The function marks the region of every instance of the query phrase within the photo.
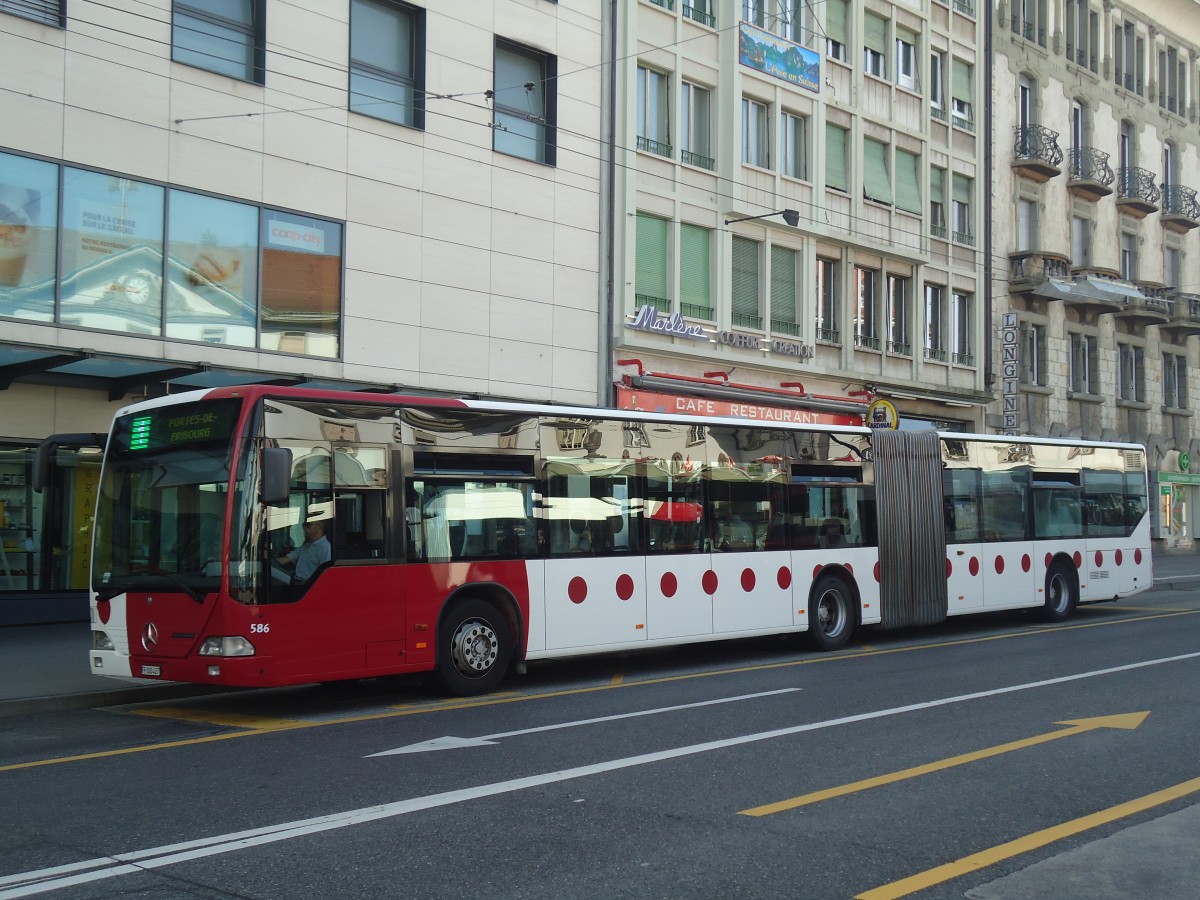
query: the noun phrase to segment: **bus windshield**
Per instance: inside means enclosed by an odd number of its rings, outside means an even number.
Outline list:
[[[110,436],[99,495],[93,554],[93,588],[101,599],[129,590],[181,590],[198,602],[219,586],[226,501],[230,473],[231,443],[241,401],[236,400],[159,407],[117,418]]]

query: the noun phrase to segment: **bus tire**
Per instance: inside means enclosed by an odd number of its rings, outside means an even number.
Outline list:
[[[454,603],[442,619],[437,650],[436,675],[439,686],[446,692],[458,696],[472,696],[493,691],[505,676],[513,654],[514,639],[507,619],[495,605],[477,598],[467,598]]]
[[[844,648],[853,634],[855,623],[853,604],[853,594],[843,578],[833,574],[827,574],[818,579],[810,592],[808,641],[817,650],[832,651]]]
[[[1078,602],[1078,583],[1073,569],[1060,560],[1052,564],[1047,572],[1045,588],[1045,600],[1039,617],[1046,622],[1063,622],[1071,616]]]

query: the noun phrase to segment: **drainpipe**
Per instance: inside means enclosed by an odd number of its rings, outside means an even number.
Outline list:
[[[993,100],[993,32],[995,11],[989,8],[989,14],[985,18],[984,42],[985,76],[985,101],[989,112],[985,120],[984,138],[985,156],[983,168],[989,179],[984,195],[984,215],[981,229],[984,233],[983,249],[984,255],[984,328],[985,389],[993,393],[996,380],[993,359],[993,237],[993,185],[992,181],[994,125],[991,111]],[[985,405],[983,429],[986,432],[987,407]]]
[[[600,279],[598,303],[598,339],[597,394],[599,407],[611,407],[615,403],[613,333],[615,293],[614,273],[616,204],[615,182],[616,172],[615,153],[616,124],[617,52],[618,36],[617,32],[619,0],[609,0],[607,27],[602,25],[602,54],[606,47],[608,74],[606,93],[607,111],[604,117],[605,138],[602,142],[602,152],[605,156],[600,188],[600,218],[601,242]]]

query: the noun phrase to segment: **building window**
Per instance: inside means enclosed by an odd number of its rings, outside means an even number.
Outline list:
[[[827,122],[826,130],[825,181],[827,187],[847,194],[849,190],[847,148],[847,142],[848,130]]]
[[[637,149],[672,158],[673,152],[670,142],[669,121],[669,75],[643,66],[637,66]]]
[[[352,111],[410,127],[424,128],[423,55],[424,10],[387,0],[352,0],[350,11],[350,36],[349,105]]]
[[[1078,268],[1087,267],[1090,263],[1092,223],[1089,219],[1078,216],[1071,216],[1071,240],[1072,266]]]
[[[825,25],[826,45],[826,55],[831,59],[843,62],[848,61],[847,50],[847,0],[826,0],[825,5],[826,21]]]
[[[864,14],[864,70],[866,74],[881,78],[887,78],[886,42],[887,38],[887,23],[885,19],[868,12]]]
[[[808,180],[807,154],[808,136],[808,117],[783,111],[781,115],[781,144],[780,167],[782,173],[791,177],[803,180]]]
[[[856,347],[877,350],[881,349],[881,341],[878,334],[878,291],[879,271],[860,267],[855,267],[856,287],[856,300],[854,320],[854,341]]]
[[[732,240],[732,279],[731,290],[733,327],[761,330],[763,325],[760,302],[760,243],[743,237],[734,236]]]
[[[1178,290],[1182,283],[1183,259],[1183,250],[1177,246],[1165,245],[1163,250],[1164,256],[1164,280],[1168,289]]]
[[[868,138],[864,140],[863,179],[863,191],[865,199],[878,203],[891,205],[893,201],[887,145]]]
[[[945,194],[946,170],[936,166],[930,168],[930,231],[932,235],[943,239],[947,237],[947,223],[945,211]]]
[[[1021,197],[1017,199],[1017,251],[1030,251],[1036,249],[1037,243],[1037,213],[1038,205],[1036,200]]]
[[[940,52],[933,52],[930,57],[930,83],[929,96],[932,117],[943,121],[947,119],[945,104],[945,70],[946,56]]]
[[[951,103],[952,125],[972,131],[974,130],[973,104],[973,65],[961,59],[954,59],[952,68]]]
[[[742,101],[742,143],[743,151],[742,158],[744,163],[762,168],[770,168],[769,153],[769,127],[766,104],[744,97]]]
[[[781,246],[771,246],[771,294],[770,303],[772,332],[800,336],[797,313],[797,251]]]
[[[887,279],[887,304],[888,352],[909,356],[913,353],[909,333],[909,278],[888,274]]]
[[[1119,379],[1117,395],[1121,400],[1130,401],[1144,401],[1144,348],[1135,344],[1118,343],[1117,348],[1119,364]]]
[[[1187,356],[1177,353],[1163,352],[1163,403],[1165,407],[1176,409],[1188,409],[1187,372]]]
[[[694,224],[680,223],[680,265],[679,269],[680,287],[680,311],[682,315],[711,321],[714,317],[711,298],[711,230]]]
[[[5,13],[48,25],[60,27],[65,27],[66,21],[65,0],[0,0],[0,12]]]
[[[1070,384],[1072,392],[1091,395],[1099,393],[1097,337],[1073,332],[1069,336],[1070,358]]]
[[[766,28],[766,5],[769,0],[742,0],[742,20],[760,28]]]
[[[555,165],[556,134],[555,129],[556,94],[554,86],[557,73],[557,62],[555,57],[498,38],[495,45],[493,99],[493,148],[498,152],[549,165]]]
[[[817,258],[816,333],[818,343],[841,344],[839,289],[837,275],[838,264],[835,259]]]
[[[969,366],[975,365],[973,329],[974,323],[973,295],[955,291],[952,296],[951,324],[952,332],[952,344],[951,349],[952,363]]]
[[[924,355],[926,359],[945,363],[947,359],[945,288],[938,285],[926,284],[925,289],[925,338]]]
[[[1020,328],[1020,380],[1023,385],[1043,386],[1047,385],[1047,365],[1046,326],[1040,323],[1022,322]]]
[[[241,80],[263,84],[265,79],[264,28],[265,0],[242,0],[238,2],[182,2],[175,0],[172,11],[172,60]]]
[[[896,149],[895,154],[895,195],[897,208],[920,216],[923,211],[920,177],[920,156],[901,149]]]
[[[685,81],[681,85],[681,97],[680,101],[681,113],[681,162],[710,170],[715,167],[711,145],[711,90]]]
[[[639,212],[637,216],[636,233],[635,301],[638,308],[648,305],[665,314],[671,311],[668,286],[668,219]]]
[[[803,11],[809,5],[803,0],[776,0],[776,5],[778,9],[778,34],[785,39],[798,44],[804,44],[806,39],[806,29],[804,25]]]
[[[919,73],[916,35],[908,31],[898,30],[896,41],[896,81],[899,86],[915,91],[919,89]]]
[[[953,241],[974,246],[974,233],[972,209],[971,205],[973,188],[972,179],[962,175],[954,174],[953,179],[951,216],[952,220]]]
[[[1119,267],[1121,277],[1128,281],[1136,281],[1138,276],[1137,244],[1138,240],[1137,234],[1132,232],[1122,232],[1120,236]]]

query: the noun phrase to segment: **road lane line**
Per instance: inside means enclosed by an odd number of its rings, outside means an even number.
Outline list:
[[[1074,736],[1101,728],[1136,729],[1150,713],[1144,712],[1092,718],[1057,723],[1067,728],[998,745],[886,774],[739,811],[741,815],[760,817],[798,808],[810,804],[906,780],[1068,737]]]
[[[382,712],[305,722],[283,730],[289,730],[376,721],[414,715],[580,695],[601,691],[657,685],[704,678],[744,674],[810,665],[831,664],[868,658],[1027,637],[1038,637],[1062,631],[1098,628],[1200,614],[1200,610],[1183,610],[1169,613],[1100,622],[1067,625],[1042,629],[1030,629],[1016,632],[870,651],[845,651],[783,662],[744,666],[624,682],[618,685],[608,684],[513,696],[493,695],[487,698],[432,706],[415,704]],[[50,758],[0,766],[0,773],[38,767],[182,747],[217,740],[237,739],[275,733],[271,731],[242,731],[228,734],[128,747],[58,758]]]
[[[71,864],[80,870],[91,868],[96,871],[60,876],[62,867],[12,874],[0,882],[16,885],[10,890],[0,891],[0,900],[26,896],[130,873],[129,860],[139,863],[133,870],[155,868],[301,836],[572,780],[822,729],[928,709],[1200,657],[1197,652],[957,696],[696,744],[511,780],[368,807],[246,831]]]
[[[293,728],[310,724],[303,720],[248,715],[231,712],[199,710],[171,707],[163,708],[134,710],[133,714],[146,717],[180,720],[193,723],[251,729],[259,733],[287,728]]]
[[[909,877],[865,892],[856,896],[855,900],[894,900],[979,870],[1000,862],[1095,828],[1170,802],[1200,791],[1200,777],[1091,814],[1048,828]]]

